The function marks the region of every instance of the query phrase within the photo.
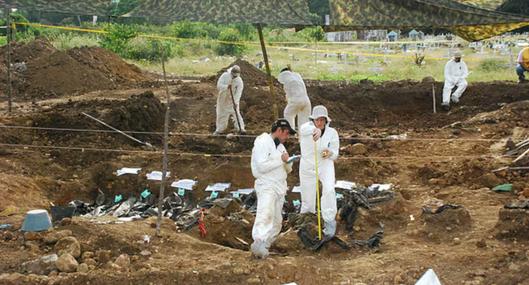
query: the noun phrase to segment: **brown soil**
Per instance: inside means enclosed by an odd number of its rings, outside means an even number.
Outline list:
[[[99,90],[114,89],[120,87],[131,86],[151,79],[135,66],[127,63],[116,55],[101,48],[76,48],[66,52],[55,49],[51,44],[44,40],[37,40],[27,44],[14,43],[12,49],[12,63],[26,63],[27,70],[13,72],[14,100],[34,98],[47,98]],[[2,65],[0,69],[2,80],[1,84],[4,91],[6,84],[6,64],[5,59],[6,47],[3,47],[0,51]]]
[[[501,209],[499,213],[499,218],[497,226],[496,224],[497,235],[499,238],[517,240],[517,239],[526,240],[529,238],[529,215],[527,211],[523,209]]]
[[[214,79],[216,80],[229,68],[235,65],[239,66],[241,70],[241,78],[243,79],[245,86],[251,87],[256,86],[269,86],[269,78],[266,73],[260,70],[248,62],[242,59],[238,59],[227,67],[219,71]],[[275,86],[279,86],[280,84],[274,76],[273,78],[273,82]],[[210,80],[214,80],[211,77]]]
[[[69,91],[56,98],[32,102],[21,100],[14,114],[0,116],[0,126],[47,127],[108,130],[80,113],[85,112],[125,131],[156,132],[130,134],[153,145],[157,153],[116,133],[12,128],[3,128],[0,134],[0,191],[0,223],[12,223],[15,229],[2,232],[0,268],[0,284],[110,284],[281,284],[292,282],[299,284],[412,284],[429,268],[433,268],[445,284],[526,284],[529,279],[527,230],[527,215],[501,209],[505,203],[518,198],[518,192],[529,187],[527,171],[490,172],[495,169],[509,164],[512,158],[500,157],[504,150],[504,140],[511,136],[519,138],[520,131],[528,128],[527,113],[529,86],[498,82],[471,84],[460,103],[449,112],[431,113],[431,84],[403,81],[379,85],[307,82],[312,104],[325,104],[341,136],[342,156],[336,163],[336,178],[368,185],[372,183],[394,183],[397,194],[393,200],[360,212],[354,230],[353,238],[368,238],[382,222],[386,231],[379,250],[355,248],[345,252],[329,245],[317,253],[301,248],[292,231],[285,233],[269,259],[262,261],[252,259],[245,243],[251,243],[252,216],[245,212],[226,213],[214,208],[204,217],[208,235],[203,239],[195,228],[188,232],[177,233],[174,224],[168,220],[163,225],[161,238],[155,238],[152,219],[121,224],[98,224],[83,218],[75,218],[71,224],[58,225],[55,230],[70,229],[81,244],[82,251],[110,250],[113,260],[123,252],[132,256],[130,271],[119,272],[100,263],[89,272],[42,276],[22,274],[21,263],[55,251],[39,241],[27,244],[19,230],[25,210],[36,208],[48,208],[50,202],[60,205],[74,199],[93,201],[99,188],[110,196],[117,194],[136,195],[148,187],[156,196],[160,185],[145,180],[145,172],[161,169],[161,134],[166,96],[162,88],[100,91],[76,95],[76,91]],[[197,83],[177,82],[171,85],[170,142],[169,168],[172,178],[196,178],[199,184],[193,195],[196,200],[208,195],[202,190],[211,182],[231,182],[234,189],[252,187],[254,181],[248,164],[254,137],[232,138],[206,136],[214,129],[216,84],[208,80]],[[264,84],[251,81],[264,73],[245,78],[243,73],[252,74],[241,61],[245,86],[241,107],[251,135],[267,131],[272,120],[271,99]],[[464,206],[431,217],[421,216],[423,202],[432,198]],[[92,50],[84,51],[85,56],[69,56],[84,70],[103,70]],[[20,51],[30,62],[50,53],[46,46]],[[142,167],[142,173],[136,177],[117,177],[113,172],[122,167]],[[489,189],[497,183],[514,183],[514,193],[495,193]],[[364,143],[368,152],[354,155],[347,146],[356,143]],[[290,186],[298,184],[297,165],[288,180]],[[295,138],[286,143],[290,153],[299,151]],[[387,136],[404,134],[412,140],[387,140]],[[145,246],[140,241],[145,234],[153,236],[151,243]],[[347,237],[344,225],[340,222],[337,235]],[[281,88],[277,86],[280,109],[284,106]],[[299,194],[289,193],[288,200],[299,199]],[[442,84],[436,83],[439,96]],[[84,58],[92,67],[81,63]],[[147,249],[152,255],[141,255]]]

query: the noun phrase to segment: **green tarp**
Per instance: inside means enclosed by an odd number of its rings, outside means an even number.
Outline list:
[[[461,37],[470,41],[482,40],[491,37],[529,25],[529,19],[521,16],[493,11],[463,4],[461,2],[479,5],[500,5],[503,0],[341,0],[329,0],[331,15],[331,25],[327,30],[408,29],[418,29],[441,28],[450,30]],[[130,17],[140,17],[154,23],[165,23],[182,20],[221,23],[245,23],[290,26],[313,26],[313,16],[309,12],[307,0],[167,0],[139,0],[138,6],[125,16]],[[91,15],[110,16],[118,1],[104,0],[79,1],[75,0],[9,0],[12,5],[20,9],[76,15]],[[0,0],[1,5],[6,0]]]
[[[149,1],[141,1],[139,6],[125,16],[147,18],[149,22],[162,23],[185,20],[201,22],[208,22],[228,24],[229,23],[241,23],[264,24],[294,26],[312,25],[312,18],[309,12],[307,0],[230,0],[151,0]]]
[[[360,30],[373,29],[406,29],[419,28],[423,29],[434,28],[445,28],[467,40],[472,41],[480,40],[499,35],[512,30],[529,25],[529,19],[511,14],[497,12],[463,4],[450,0],[329,0],[331,7],[331,27],[327,30],[339,30],[356,29]]]
[[[75,15],[87,15],[110,16],[112,12],[112,8],[117,4],[111,2],[111,0],[83,0],[85,1],[73,0],[8,0],[7,2],[13,7],[23,10],[39,11],[43,12],[60,13]],[[0,5],[4,5],[7,0],[0,0]]]

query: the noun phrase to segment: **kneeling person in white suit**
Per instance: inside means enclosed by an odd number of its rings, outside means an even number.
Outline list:
[[[466,89],[468,85],[466,79],[469,73],[467,66],[464,61],[461,60],[462,55],[461,52],[454,52],[454,58],[449,61],[445,66],[445,72],[444,70],[445,79],[443,91],[443,101],[442,106],[444,110],[448,111],[450,108],[450,102],[458,103],[461,96]],[[457,89],[452,93],[452,89],[457,85]]]

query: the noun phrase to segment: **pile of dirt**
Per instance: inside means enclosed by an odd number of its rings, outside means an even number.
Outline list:
[[[163,127],[165,107],[152,92],[148,91],[141,94],[132,96],[125,100],[113,100],[105,99],[89,101],[70,101],[55,105],[51,108],[34,114],[21,116],[12,120],[9,124],[40,128],[46,129],[7,129],[0,133],[0,139],[4,142],[19,144],[33,144],[63,147],[87,147],[116,149],[126,145],[130,147],[142,147],[143,145],[113,131],[81,113],[86,113],[122,131],[151,132],[161,132]],[[106,158],[113,157],[119,153],[89,152],[68,152],[50,149],[50,155],[69,165],[85,165],[102,161]],[[160,143],[162,138],[159,134],[153,134],[131,133],[135,138],[153,144]],[[87,131],[69,131],[70,129],[79,129]],[[56,130],[52,128],[62,128],[67,130]],[[103,130],[101,131],[88,131],[89,130]]]
[[[327,106],[335,127],[355,130],[362,127],[419,128],[441,127],[457,121],[461,121],[480,113],[500,109],[500,103],[508,103],[529,99],[529,86],[501,83],[475,83],[470,85],[458,105],[454,105],[449,113],[441,112],[433,115],[432,104],[432,87],[431,83],[416,82],[409,80],[390,82],[378,84],[325,84],[308,82],[307,89],[313,106],[321,104]],[[442,101],[442,83],[435,83],[436,91],[437,110],[441,110],[440,105]]]
[[[354,236],[359,239],[366,239],[374,232],[380,228],[380,224],[383,224],[386,229],[393,231],[401,230],[406,227],[407,222],[409,219],[409,215],[411,208],[410,202],[405,199],[400,192],[396,192],[395,197],[391,200],[377,205],[373,205],[371,209],[367,210],[360,208],[357,222],[355,223]]]
[[[496,167],[500,166],[492,164],[487,159],[467,159],[459,161],[453,162],[449,164],[440,162],[430,162],[417,169],[417,177],[425,184],[442,186],[461,185],[467,185],[473,188],[487,187],[491,188],[506,181],[505,179],[490,172]]]
[[[12,80],[16,99],[24,99],[47,98],[99,90],[119,88],[138,84],[150,78],[138,68],[124,61],[116,55],[102,48],[92,47],[77,48],[67,51],[61,51],[56,49],[47,41],[39,39],[28,43],[13,43],[12,50],[13,76]],[[6,63],[3,59],[0,76],[5,79]],[[4,58],[8,48],[4,47],[0,50],[0,56]],[[3,78],[1,83],[5,88],[6,82]]]
[[[499,210],[499,218],[495,228],[496,234],[497,237],[503,239],[516,239],[525,240],[529,239],[529,212],[525,209],[506,209],[504,208]]]
[[[123,131],[141,131],[145,132],[154,131],[160,131],[163,127],[165,107],[160,101],[152,92],[148,91],[141,94],[134,95],[127,99],[122,101],[110,100],[106,99],[90,101],[70,101],[66,103],[56,105],[52,109],[44,111],[29,118],[33,127],[77,128],[78,129],[102,129],[104,127],[81,113],[86,113],[114,127]]]
[[[215,204],[208,212],[205,216],[204,221],[207,232],[206,236],[202,238],[202,240],[220,245],[243,250],[248,250],[253,240],[251,235],[255,217],[254,215],[247,211],[242,209],[237,201],[232,200],[225,208]],[[198,238],[200,235],[198,228],[195,227],[190,234]]]
[[[472,226],[472,221],[469,211],[461,206],[456,208],[452,208],[448,207],[440,212],[434,213],[428,213],[423,211],[422,215],[419,217],[422,225],[420,232],[423,236],[429,240],[436,241],[450,241],[457,237],[462,233],[470,231]]]
[[[216,80],[228,69],[235,65],[239,66],[241,70],[241,78],[243,79],[244,85],[248,87],[259,86],[269,86],[269,78],[267,74],[253,65],[246,61],[238,58],[235,62],[231,63],[228,67],[224,68],[217,73]],[[275,86],[280,86],[280,84],[274,76],[273,78],[273,82]]]

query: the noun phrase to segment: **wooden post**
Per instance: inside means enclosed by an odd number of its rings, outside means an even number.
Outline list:
[[[433,106],[433,112],[434,114],[438,113],[436,111],[436,100],[435,87],[435,83],[436,82],[432,83],[432,90]]]
[[[166,181],[168,164],[168,131],[169,125],[170,103],[170,94],[168,85],[167,81],[165,65],[165,51],[163,46],[160,47],[161,53],[161,58],[163,74],[166,96],[166,108],[164,124],[164,138],[163,142],[164,146],[163,153],[162,179],[160,187],[159,199],[158,204],[158,216],[156,226],[156,235],[159,236],[161,235],[161,224],[163,208],[164,193]]]
[[[9,6],[6,1],[5,7],[6,21],[6,28],[7,50],[6,56],[7,68],[7,85],[8,105],[8,113],[12,113],[12,92],[11,69],[11,20],[10,18],[11,10],[10,6]]]
[[[257,24],[257,28],[259,36],[262,51],[266,69],[269,79],[269,85],[271,96],[273,101],[272,110],[273,111],[274,119],[278,119],[279,118],[278,113],[278,109],[277,102],[274,90],[273,78],[271,72],[267,53],[262,30],[262,26],[261,24]]]
[[[513,55],[512,47],[508,47],[509,49],[509,55],[508,53],[510,67],[512,68],[516,67],[515,66]]]

